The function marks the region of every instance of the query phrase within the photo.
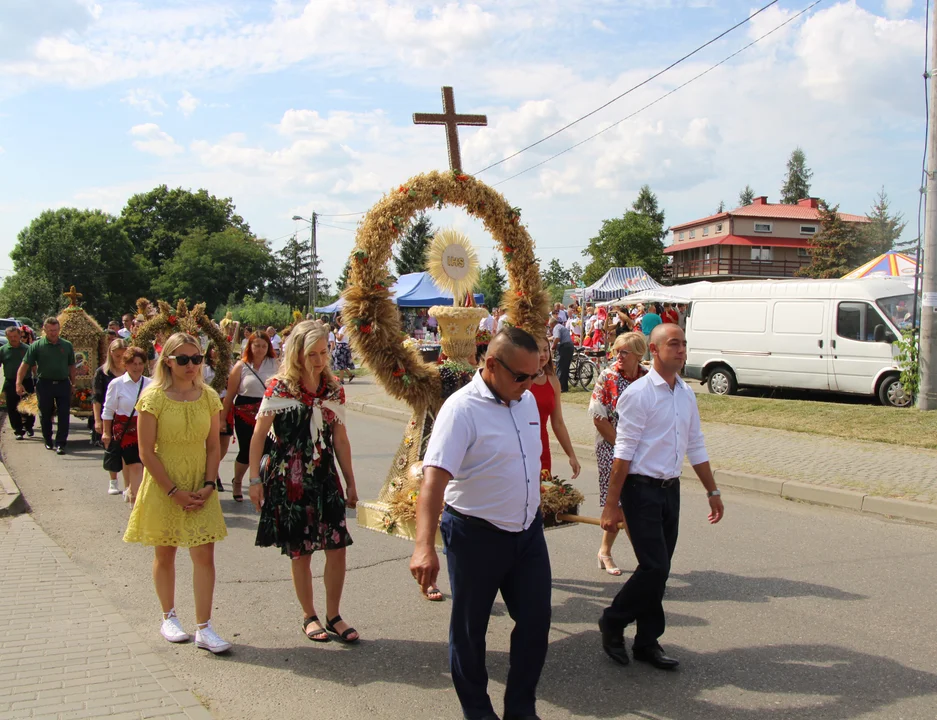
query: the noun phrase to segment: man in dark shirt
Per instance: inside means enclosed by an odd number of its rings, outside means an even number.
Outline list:
[[[60,323],[56,317],[48,317],[43,324],[44,337],[30,345],[17,374],[17,391],[25,395],[24,379],[32,367],[36,367],[38,378],[36,389],[40,415],[40,425],[47,449],[53,449],[52,430],[52,413],[56,413],[57,425],[54,449],[58,455],[64,455],[69,429],[71,398],[77,369],[73,345],[67,340],[60,338]]]
[[[24,440],[24,434],[34,437],[34,429],[35,417],[30,414],[23,414],[18,411],[18,405],[20,398],[16,388],[17,382],[17,373],[29,346],[22,343],[22,333],[18,327],[12,326],[7,328],[5,332],[9,344],[0,347],[0,363],[2,363],[4,380],[3,389],[9,418],[16,440]],[[24,381],[24,389],[28,392],[34,392],[34,385],[31,377],[26,377]]]

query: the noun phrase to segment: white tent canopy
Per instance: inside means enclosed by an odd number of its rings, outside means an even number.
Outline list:
[[[645,272],[642,267],[614,267],[608,270],[602,278],[582,291],[583,298],[586,302],[614,300],[641,291],[661,288],[662,286]]]
[[[694,283],[669,287],[660,286],[656,289],[645,290],[631,294],[625,297],[598,303],[597,306],[611,306],[621,304],[629,304],[656,302],[663,303],[688,303],[693,300],[695,289],[712,284],[708,280]]]

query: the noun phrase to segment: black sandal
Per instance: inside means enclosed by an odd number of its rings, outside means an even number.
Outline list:
[[[308,634],[307,630],[309,625],[313,623],[319,623],[319,618],[315,615],[305,619],[303,623],[303,632],[310,641],[322,643],[330,642],[331,638],[325,628],[317,631],[312,635]]]
[[[326,629],[330,632],[334,633],[344,644],[355,644],[360,640],[360,636],[349,640],[349,635],[356,634],[357,636],[357,631],[352,627],[347,628],[343,633],[339,633],[335,628],[335,624],[342,621],[341,615],[337,615],[326,623]]]

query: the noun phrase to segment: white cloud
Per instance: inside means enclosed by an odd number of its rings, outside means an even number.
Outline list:
[[[170,157],[185,151],[168,133],[162,131],[154,122],[133,126],[128,134],[139,139],[133,140],[133,146],[143,152],[161,157]]]
[[[886,14],[889,18],[896,19],[901,19],[907,16],[914,4],[914,0],[885,0],[884,7]]]
[[[177,102],[177,106],[186,118],[187,117],[191,116],[199,106],[201,102],[198,98],[194,97],[187,89],[182,95]]]
[[[598,19],[593,19],[591,22],[591,26],[595,29],[601,32],[607,33],[611,33],[611,30],[605,23]]]
[[[162,110],[168,106],[159,93],[151,90],[143,89],[132,89],[122,98],[121,102],[128,104],[132,107],[137,108],[152,116],[162,116]]]

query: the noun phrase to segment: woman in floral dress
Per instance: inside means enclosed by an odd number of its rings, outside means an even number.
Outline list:
[[[611,349],[617,359],[599,376],[594,388],[589,408],[596,430],[595,451],[599,474],[600,506],[604,507],[612,468],[618,418],[617,407],[618,399],[627,386],[647,373],[640,363],[647,349],[647,342],[641,332],[629,332],[619,336]],[[598,555],[598,567],[615,576],[622,574],[612,558],[611,550],[618,533],[604,531]]]
[[[344,390],[330,370],[327,327],[313,320],[296,324],[288,339],[280,372],[270,380],[258,413],[250,448],[250,499],[261,515],[256,541],[257,546],[275,546],[291,559],[292,579],[303,613],[303,632],[311,641],[328,642],[332,632],[344,643],[358,642],[359,634],[342,619],[339,610],[346,569],[346,547],[352,544],[346,521],[346,507],[355,508],[357,499],[349,441],[344,422]],[[310,556],[317,550],[325,551],[326,624],[320,623],[314,605]],[[341,468],[348,495],[343,494],[335,461]],[[271,440],[269,456],[263,454],[268,433]]]

